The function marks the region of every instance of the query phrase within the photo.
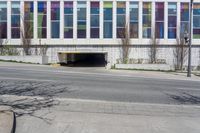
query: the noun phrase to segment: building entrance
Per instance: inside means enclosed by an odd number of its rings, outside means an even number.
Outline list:
[[[61,65],[73,67],[105,67],[107,64],[107,53],[103,52],[59,52],[59,60]]]

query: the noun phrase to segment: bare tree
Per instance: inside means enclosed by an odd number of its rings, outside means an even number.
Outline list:
[[[157,31],[155,26],[153,27],[152,28],[152,33],[150,41],[151,46],[150,44],[149,55],[150,63],[154,63],[152,64],[157,63],[157,59],[158,47],[159,41],[156,37],[156,35],[157,35],[159,31]]]
[[[124,23],[124,28],[117,33],[120,39],[121,39],[122,49],[122,58],[121,56],[122,63],[127,64],[129,59],[130,47],[130,43],[131,45],[130,40],[130,36],[129,27],[129,23],[128,21],[125,25]]]
[[[177,36],[176,40],[176,44],[175,48],[173,52],[174,58],[174,66],[175,70],[181,70],[181,71],[183,70],[183,66],[187,58],[186,58],[188,53],[187,46],[184,39],[184,35],[182,34],[178,36]]]
[[[3,51],[3,39],[0,38],[0,55],[2,55]]]
[[[29,16],[24,16],[26,17],[22,17],[21,33],[21,41],[23,50],[25,55],[30,55],[31,53],[31,49],[30,51],[31,45],[31,39],[33,36],[33,24],[30,24],[33,22],[30,22],[27,18],[31,17]]]

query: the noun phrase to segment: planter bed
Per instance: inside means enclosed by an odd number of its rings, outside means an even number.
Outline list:
[[[171,70],[171,69],[170,65],[166,64],[116,64],[115,67],[117,69],[136,69],[151,70],[160,70],[167,71]]]

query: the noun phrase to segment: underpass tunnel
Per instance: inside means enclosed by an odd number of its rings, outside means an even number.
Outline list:
[[[87,52],[89,53],[59,53],[59,56],[60,64],[64,66],[77,67],[105,67],[107,64],[107,53],[91,53]]]

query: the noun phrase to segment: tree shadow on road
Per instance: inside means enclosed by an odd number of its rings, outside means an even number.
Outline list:
[[[21,81],[9,81],[1,80],[0,83],[0,105],[9,106],[12,108],[18,118],[19,117],[26,115],[32,116],[43,120],[49,124],[51,120],[42,116],[38,116],[34,114],[35,112],[45,108],[48,109],[56,105],[59,105],[59,101],[54,99],[53,97],[59,94],[64,93],[70,93],[75,91],[77,90],[70,89],[69,84],[64,84],[51,82]]]
[[[167,95],[171,98],[176,101],[180,104],[200,104],[200,96],[195,96],[186,92],[182,92],[181,94],[172,94],[166,93],[166,95]]]

